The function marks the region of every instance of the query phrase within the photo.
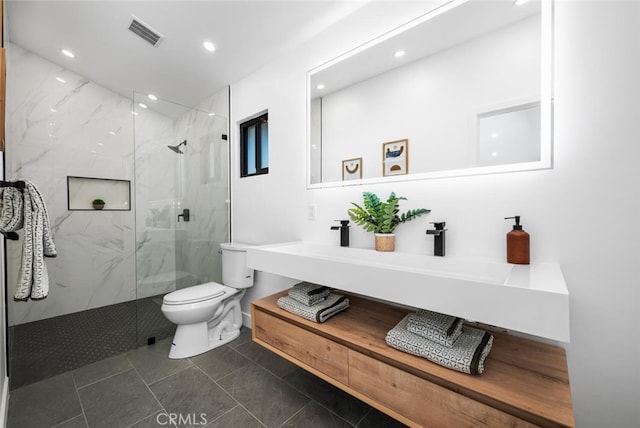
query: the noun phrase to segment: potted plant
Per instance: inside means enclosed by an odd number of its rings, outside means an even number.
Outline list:
[[[101,199],[97,198],[92,201],[92,205],[95,210],[101,210],[103,209],[105,205],[105,201]]]
[[[393,191],[385,202],[382,202],[376,194],[369,192],[363,192],[364,207],[352,202],[353,207],[348,210],[349,217],[354,223],[363,227],[366,231],[375,233],[375,249],[378,251],[395,251],[395,236],[393,233],[398,225],[412,220],[430,212],[430,210],[422,208],[410,210],[399,215],[399,200],[406,200],[406,197],[397,197]]]

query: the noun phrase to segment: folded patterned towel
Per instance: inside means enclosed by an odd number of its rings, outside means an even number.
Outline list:
[[[293,286],[294,287],[288,291],[288,296],[306,305],[311,306],[324,300],[330,293],[329,287],[306,282],[302,282]]]
[[[427,310],[421,309],[414,314],[410,314],[408,318],[407,329],[411,333],[416,334],[437,343],[447,347],[452,347],[461,333],[463,325],[463,319]]]
[[[435,363],[460,372],[471,374],[481,374],[484,370],[484,362],[491,349],[493,341],[493,336],[487,332],[467,326],[463,327],[461,334],[453,346],[449,348],[412,333],[407,330],[409,314],[387,333],[386,340],[387,344],[402,351],[425,358]]]
[[[306,305],[288,296],[283,296],[278,299],[277,304],[280,308],[309,320],[320,323],[325,322],[326,320],[349,307],[349,299],[341,294],[332,293],[323,301],[312,306]]]

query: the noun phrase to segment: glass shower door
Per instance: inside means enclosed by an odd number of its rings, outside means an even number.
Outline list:
[[[137,340],[139,345],[171,336],[176,327],[166,320],[160,310],[163,296],[171,291],[211,281],[221,282],[221,257],[218,244],[229,240],[229,160],[227,120],[221,113],[188,108],[163,100],[150,101],[146,95],[135,93],[135,170],[137,313]]]

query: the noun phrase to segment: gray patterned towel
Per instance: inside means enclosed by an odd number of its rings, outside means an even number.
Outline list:
[[[44,258],[58,256],[52,236],[48,213],[42,196],[34,184],[25,180],[26,187],[23,193],[23,216],[24,238],[21,265],[14,300],[42,299],[47,297],[49,289],[49,281],[46,264]]]
[[[24,219],[23,200],[23,192],[14,187],[2,187],[0,190],[0,232],[4,233],[9,232],[14,232],[22,228]]]
[[[387,344],[399,350],[418,356],[423,357],[435,363],[460,372],[471,374],[481,374],[484,370],[484,362],[491,349],[493,341],[493,336],[487,332],[467,326],[463,327],[462,332],[453,347],[449,348],[407,331],[407,327],[409,315],[407,315],[387,334],[386,339]]]
[[[308,306],[311,306],[322,301],[330,294],[330,290],[328,287],[316,284],[306,282],[302,282],[293,286],[294,287],[288,291],[288,296]]]
[[[332,293],[323,301],[312,306],[306,305],[288,296],[283,296],[278,299],[277,304],[280,308],[297,315],[308,320],[320,323],[325,322],[326,320],[349,307],[349,299],[341,294]]]
[[[447,347],[452,347],[462,331],[463,323],[463,319],[427,310],[422,309],[413,314],[409,315],[407,326],[408,331]]]

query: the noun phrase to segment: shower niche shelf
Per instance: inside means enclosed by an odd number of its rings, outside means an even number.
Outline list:
[[[92,204],[93,199],[101,199],[106,202],[102,211],[131,211],[131,205],[130,180],[124,180],[99,178],[68,176],[67,181],[68,210],[94,211]]]

